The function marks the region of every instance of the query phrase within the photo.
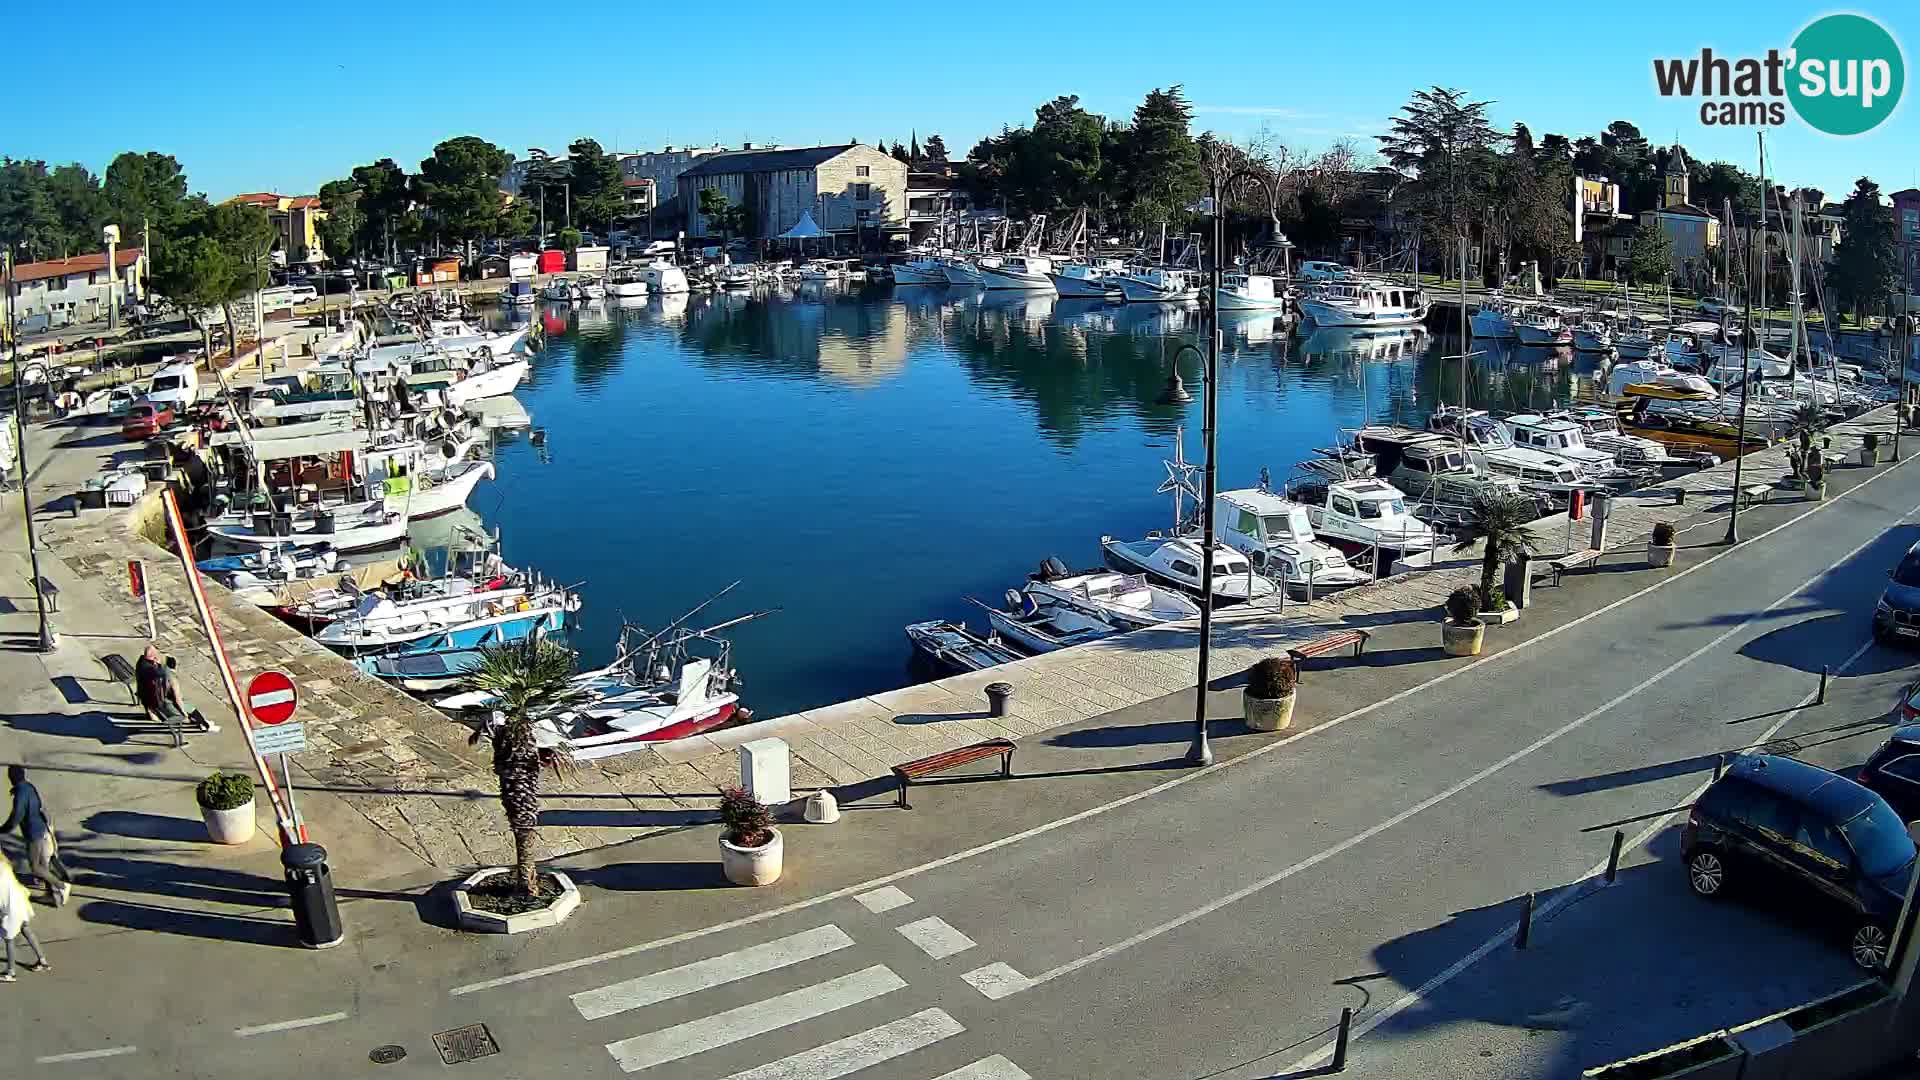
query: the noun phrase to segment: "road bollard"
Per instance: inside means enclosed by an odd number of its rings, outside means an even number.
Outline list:
[[[1830,676],[1830,666],[1823,665],[1819,684],[1818,693],[1815,704],[1822,705],[1826,703],[1828,684]]]
[[[1515,948],[1523,950],[1529,947],[1530,939],[1531,923],[1535,906],[1535,895],[1532,891],[1525,895],[1523,908],[1515,939]]]
[[[1605,881],[1609,886],[1617,880],[1618,866],[1624,841],[1624,831],[1616,830],[1613,837],[1609,859],[1605,874]]]
[[[1332,1060],[1330,1064],[1330,1071],[1335,1072],[1344,1071],[1347,1060],[1352,1012],[1351,1007],[1343,1007],[1341,1014]]]

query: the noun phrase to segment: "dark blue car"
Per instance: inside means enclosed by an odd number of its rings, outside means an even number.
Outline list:
[[[1769,755],[1741,755],[1695,804],[1681,838],[1689,885],[1702,898],[1719,898],[1726,889],[1768,891],[1784,887],[1805,893],[1817,908],[1842,920],[1853,962],[1868,972],[1885,967],[1893,928],[1902,906],[1914,865],[1915,847],[1899,814],[1874,792],[1842,776],[1792,758]]]
[[[1912,641],[1920,644],[1920,543],[1908,550],[1898,565],[1889,572],[1890,582],[1877,604],[1872,627],[1874,639],[1878,641]]]

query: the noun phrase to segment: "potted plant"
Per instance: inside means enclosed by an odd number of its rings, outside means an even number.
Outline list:
[[[1827,485],[1824,465],[1815,457],[1807,467],[1808,485],[1813,494],[1815,501],[1822,501],[1826,498]]]
[[[1479,618],[1479,596],[1472,586],[1461,586],[1453,591],[1446,602],[1447,619],[1442,623],[1444,652],[1450,656],[1479,656],[1483,645],[1485,625]]]
[[[1518,609],[1507,603],[1496,582],[1502,564],[1532,557],[1532,538],[1526,529],[1536,512],[1532,500],[1506,494],[1484,493],[1476,497],[1468,514],[1457,530],[1454,552],[1466,552],[1477,542],[1483,544],[1479,590],[1479,612],[1488,617],[1485,621],[1509,622],[1518,617]]]
[[[1243,695],[1245,722],[1249,728],[1259,731],[1280,731],[1290,727],[1296,697],[1297,673],[1292,659],[1269,657],[1256,662],[1251,669]]]
[[[579,894],[572,881],[558,871],[539,872],[535,851],[540,811],[541,766],[555,760],[538,746],[532,731],[535,717],[579,703],[584,695],[574,681],[575,653],[553,641],[538,637],[482,647],[469,677],[471,687],[490,696],[491,718],[473,731],[468,744],[490,739],[501,805],[514,841],[514,866],[485,868],[465,880],[457,891],[463,925],[514,932],[559,922],[579,903]]]
[[[723,790],[719,806],[723,829],[719,842],[723,872],[728,880],[739,885],[758,886],[772,884],[780,877],[783,867],[783,842],[779,830],[773,826],[770,809],[743,789],[735,787]]]
[[[1879,457],[1880,435],[1876,432],[1867,432],[1863,438],[1863,444],[1860,450],[1860,464],[1864,467],[1871,467],[1878,463]]]
[[[1673,566],[1676,554],[1675,533],[1674,525],[1667,522],[1657,522],[1653,529],[1647,549],[1647,560],[1651,567],[1661,568]]]
[[[256,825],[254,780],[244,773],[224,773],[217,770],[200,782],[196,789],[196,799],[211,840],[216,844],[236,845],[246,843],[254,836]]]

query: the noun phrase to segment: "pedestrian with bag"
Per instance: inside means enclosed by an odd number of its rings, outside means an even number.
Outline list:
[[[0,857],[0,938],[4,938],[5,970],[0,971],[0,983],[16,982],[14,940],[16,936],[24,938],[35,954],[35,962],[27,966],[31,971],[42,972],[50,970],[51,965],[29,924],[33,914],[31,901],[27,891],[14,874],[10,861]]]
[[[49,901],[56,907],[64,905],[71,891],[70,874],[59,856],[57,840],[36,786],[27,780],[25,767],[16,764],[8,766],[8,776],[12,791],[10,811],[4,822],[0,822],[0,836],[11,830],[17,825],[26,844],[32,871],[39,883],[45,886]]]

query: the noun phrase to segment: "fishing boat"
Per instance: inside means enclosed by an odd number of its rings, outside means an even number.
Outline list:
[[[647,287],[651,295],[659,296],[689,293],[691,286],[686,273],[679,267],[664,259],[657,259],[638,270],[638,280]]]
[[[350,613],[361,597],[374,590],[407,588],[412,578],[402,560],[389,558],[361,564],[339,571],[337,575],[293,581],[274,588],[241,592],[237,595],[305,631],[310,632]]]
[[[1274,277],[1263,274],[1236,272],[1222,273],[1220,286],[1215,290],[1215,304],[1219,311],[1264,311],[1285,310],[1288,302],[1283,290],[1276,289]]]
[[[1522,345],[1563,345],[1571,343],[1572,333],[1555,307],[1543,304],[1524,304],[1518,306],[1511,317],[1515,336]]]
[[[1126,271],[1125,262],[1116,258],[1100,258],[1056,264],[1049,277],[1056,292],[1064,299],[1099,299],[1120,298],[1122,294],[1118,279]]]
[[[1119,275],[1118,282],[1124,300],[1130,303],[1184,303],[1198,300],[1200,291],[1197,276],[1192,271],[1170,267],[1154,266],[1133,268]]]
[[[923,252],[893,266],[893,280],[896,285],[913,285],[946,284],[947,279],[943,269],[945,259],[940,252]]]
[[[1156,529],[1141,540],[1123,541],[1107,535],[1101,537],[1101,548],[1110,562],[1118,568],[1143,574],[1150,579],[1202,596],[1204,564],[1199,541],[1191,538],[1162,536]],[[1251,563],[1235,549],[1216,541],[1211,553],[1213,566],[1212,597],[1216,605],[1240,603],[1272,596],[1278,587],[1268,578],[1254,574]]]
[[[1517,480],[1496,475],[1479,465],[1455,437],[1395,425],[1370,425],[1354,431],[1348,444],[1318,451],[1324,456],[1359,451],[1374,461],[1374,473],[1409,495],[1418,517],[1432,525],[1445,525],[1465,520],[1476,500],[1484,496],[1512,499],[1525,497]]]
[[[717,284],[721,289],[732,290],[742,290],[751,289],[756,282],[756,275],[751,267],[736,264],[720,268],[717,275]]]
[[[1644,360],[1657,351],[1663,351],[1666,338],[1668,320],[1658,315],[1632,315],[1614,333],[1613,346],[1619,359],[1623,361]]]
[[[443,392],[445,403],[452,408],[461,409],[468,404],[482,399],[510,394],[529,376],[531,363],[523,358],[489,354],[480,356],[461,369],[457,379],[445,387]]]
[[[1403,326],[1420,322],[1425,318],[1428,302],[1425,291],[1417,287],[1367,279],[1329,281],[1317,285],[1301,296],[1298,302],[1303,315],[1319,327]]]
[[[1482,301],[1473,312],[1470,319],[1471,334],[1476,339],[1499,340],[1513,339],[1515,335],[1512,319],[1514,304],[1501,297],[1493,295]]]
[[[918,654],[942,669],[954,672],[976,671],[1021,659],[1020,654],[1009,648],[996,637],[981,638],[970,631],[964,625],[942,620],[913,623],[905,627],[905,633]]]
[[[1378,551],[1389,553],[1383,564],[1393,555],[1430,551],[1438,541],[1431,525],[1409,512],[1406,494],[1386,480],[1377,478],[1358,478],[1330,481],[1310,478],[1288,485],[1288,495],[1303,507],[1312,533],[1353,553]]]
[[[1580,320],[1572,327],[1572,345],[1576,352],[1606,352],[1614,346],[1613,321],[1602,317],[1593,317]]]
[[[1559,507],[1566,504],[1574,490],[1586,487],[1588,482],[1584,469],[1570,460],[1536,448],[1516,446],[1506,428],[1483,410],[1466,410],[1448,405],[1429,415],[1429,429],[1459,438],[1474,462],[1494,475],[1515,479],[1525,489]]]
[[[491,644],[520,640],[537,632],[557,633],[564,632],[567,616],[578,609],[579,601],[570,591],[531,582],[481,582],[465,578],[435,580],[431,591],[395,599],[377,591],[362,597],[351,614],[338,618],[315,634],[315,640],[346,655],[387,652],[429,652],[479,648]]]
[[[990,290],[1036,290],[1053,291],[1054,287],[1051,279],[1054,263],[1049,257],[1036,255],[1012,255],[993,265],[983,264],[980,268],[983,286]]]
[[[1611,451],[1586,444],[1585,429],[1569,419],[1528,413],[1511,415],[1501,420],[1515,446],[1535,449],[1572,462],[1582,469],[1587,480],[1623,490],[1638,488],[1656,477],[1645,467],[1626,467],[1619,464]]]
[[[1022,590],[1009,589],[1006,594],[1007,610],[998,609],[977,600],[973,601],[985,610],[992,630],[1005,642],[1030,655],[1036,655],[1103,639],[1120,632],[1119,628],[1093,613],[1074,607],[1041,604]]]
[[[465,684],[484,656],[481,648],[444,651],[358,657],[353,662],[362,672],[415,693],[429,693],[453,689]]]
[[[1342,552],[1319,540],[1310,522],[1308,508],[1283,496],[1253,487],[1220,493],[1216,499],[1216,521],[1221,523],[1220,536],[1225,544],[1247,554],[1255,570],[1284,582],[1289,589],[1317,594],[1372,582],[1373,575],[1349,564]]]
[[[325,542],[341,553],[369,550],[399,543],[405,538],[410,514],[403,503],[398,509],[389,509],[385,497],[361,502],[312,508],[289,514],[252,513],[244,525],[237,521],[208,525],[208,534],[230,544],[242,547],[279,546],[294,538],[310,542]]]
[[[1580,426],[1584,433],[1588,445],[1613,454],[1616,461],[1624,465],[1660,469],[1709,467],[1719,462],[1716,455],[1685,454],[1675,455],[1669,447],[1659,441],[1623,431],[1620,426],[1617,413],[1602,407],[1581,405],[1547,414],[1551,418],[1564,419]]]
[[[517,307],[531,307],[536,304],[537,298],[531,284],[525,281],[510,281],[502,294],[502,302],[508,306]]]
[[[541,297],[549,302],[566,303],[586,298],[584,292],[571,280],[564,278],[556,278],[548,283],[541,291]]]
[[[1002,260],[996,256],[958,256],[945,262],[943,272],[949,284],[966,287],[978,288],[984,285],[983,267],[997,264]]]
[[[339,558],[331,544],[288,541],[267,545],[243,553],[197,560],[196,566],[202,573],[215,574],[243,572],[257,574],[280,572],[290,564],[298,572],[315,566],[330,571]]]
[[[611,276],[606,286],[608,294],[615,298],[630,299],[647,297],[649,290],[649,283],[635,270],[629,268],[618,271]]]
[[[1180,591],[1151,584],[1144,575],[1122,573],[1105,568],[1071,571],[1057,558],[1049,557],[1029,579],[1025,590],[1038,604],[1070,607],[1094,614],[1121,628],[1141,628],[1199,616],[1201,609],[1197,602]]]
[[[604,284],[596,278],[585,278],[576,283],[579,298],[589,301],[594,301],[604,299],[608,293]]]

